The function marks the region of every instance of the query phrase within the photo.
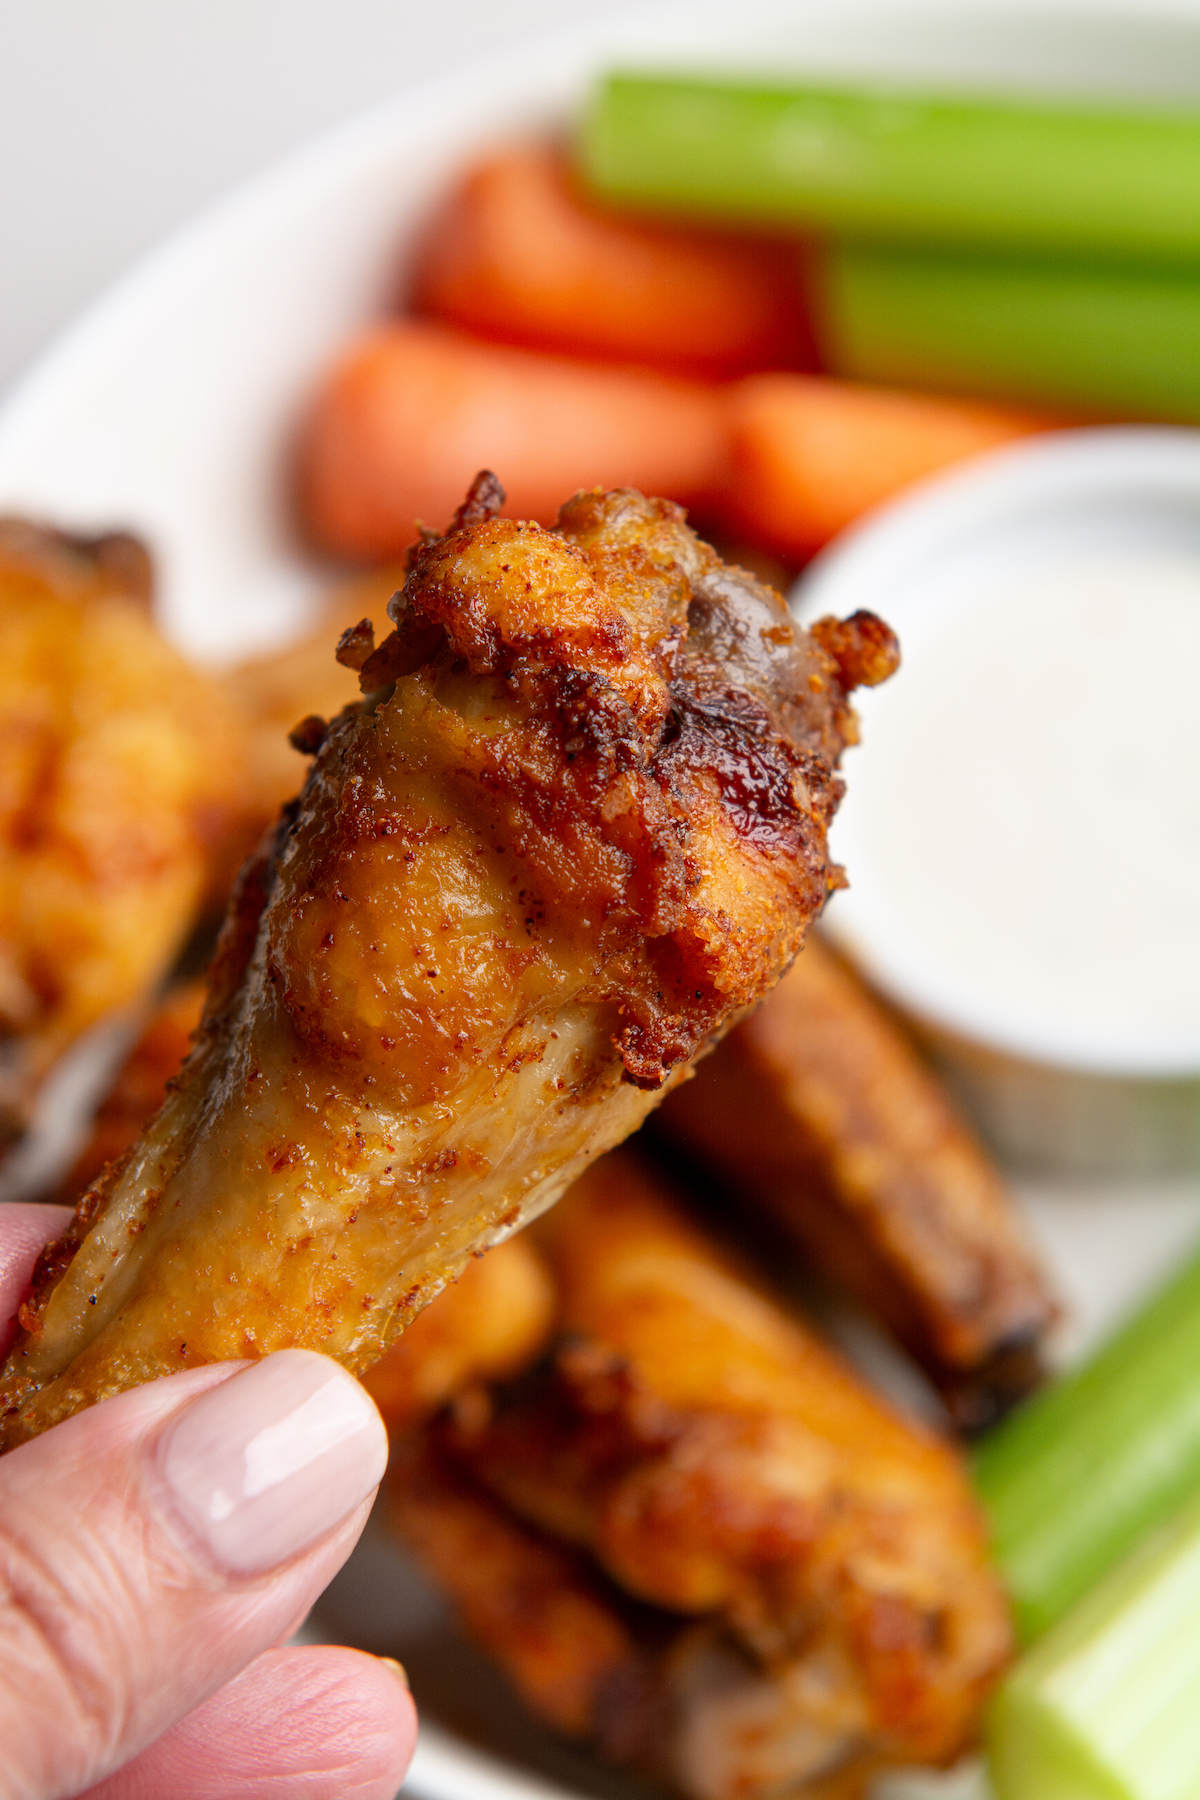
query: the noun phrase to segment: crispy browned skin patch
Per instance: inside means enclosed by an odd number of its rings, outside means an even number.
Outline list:
[[[563,1345],[547,1370],[486,1406],[466,1406],[436,1429],[434,1452],[468,1484],[455,1501],[491,1540],[493,1570],[548,1554],[510,1542],[505,1531],[576,1551],[558,1577],[577,1603],[589,1563],[594,1573],[586,1604],[612,1613],[611,1663],[579,1658],[540,1597],[532,1614],[550,1634],[537,1682],[527,1677],[517,1574],[480,1624],[471,1574],[460,1574],[427,1506],[404,1492],[405,1464],[398,1464],[394,1505],[403,1529],[465,1607],[466,1617],[537,1708],[564,1724],[543,1693],[587,1693],[593,1711],[577,1729],[611,1744],[616,1670],[637,1702],[624,1734],[635,1755],[702,1800],[806,1791],[833,1780],[850,1792],[886,1763],[949,1761],[971,1741],[985,1697],[1008,1657],[1006,1604],[987,1562],[983,1526],[962,1465],[949,1445],[892,1412],[813,1335],[781,1310],[678,1212],[644,1167],[625,1151],[599,1162],[534,1234],[557,1282]],[[635,1722],[646,1716],[646,1619],[617,1605],[608,1583],[677,1622],[655,1654],[660,1726],[647,1742]],[[501,1515],[483,1524],[486,1492]]]
[[[738,1025],[688,1086],[672,1095],[655,1126],[702,1167],[771,1212],[814,1262],[837,1278],[881,1318],[933,1376],[959,1426],[978,1430],[1040,1379],[1039,1343],[1056,1317],[1055,1305],[1022,1221],[998,1172],[903,1034],[848,970],[814,938],[762,1008]]]
[[[23,1130],[40,1084],[63,1052],[107,1014],[141,1001],[160,979],[192,926],[213,852],[235,811],[238,728],[212,681],[191,667],[159,634],[149,613],[151,570],[145,549],[124,533],[77,539],[15,519],[0,520],[0,1144]]]
[[[577,495],[553,530],[493,517],[482,478],[446,537],[424,541],[394,613],[398,629],[376,649],[356,643],[366,698],[328,726],[301,797],[242,877],[222,937],[199,1041],[168,1101],[123,1163],[86,1196],[67,1241],[49,1253],[0,1390],[0,1443],[13,1444],[106,1395],[186,1365],[309,1345],[362,1372],[471,1255],[549,1206],[593,1157],[628,1134],[700,1050],[765,993],[794,957],[831,881],[825,831],[839,791],[833,768],[853,726],[845,695],[856,646],[879,638],[875,620],[840,627],[835,654],[792,625],[780,598],[722,563],[688,530],[678,507],[628,491]]]
[[[470,1261],[457,1282],[448,1285],[363,1378],[391,1430],[401,1429],[432,1413],[472,1382],[511,1378],[536,1357],[550,1335],[555,1299],[548,1272],[527,1236],[517,1236]],[[178,1075],[201,1017],[206,983],[198,980],[173,988],[156,1007],[97,1110],[89,1139],[56,1197],[65,1202],[76,1202],[105,1167],[128,1149],[164,1101],[170,1081]]]

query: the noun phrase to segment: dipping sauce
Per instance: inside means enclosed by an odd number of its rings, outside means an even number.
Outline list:
[[[854,897],[830,907],[831,922],[893,992],[903,969],[901,1000],[941,1022],[1020,1054],[1083,1067],[1163,1074],[1200,1070],[1200,559],[1185,546],[1109,544],[1096,550],[1078,544],[1017,567],[986,569],[951,603],[934,602],[907,632],[903,606],[897,618],[904,660],[901,672],[870,701],[863,746],[851,759],[844,836],[835,829],[834,850],[849,863]]]

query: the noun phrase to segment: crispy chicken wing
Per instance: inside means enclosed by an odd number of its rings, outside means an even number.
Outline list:
[[[737,1194],[767,1209],[810,1257],[873,1310],[930,1373],[960,1426],[979,1430],[1040,1378],[1039,1344],[1056,1317],[1056,1307],[1025,1227],[999,1174],[902,1032],[842,963],[815,938],[758,1012],[738,1025],[693,1081],[670,1097],[654,1128]]]
[[[392,1526],[429,1575],[451,1597],[467,1634],[495,1660],[526,1707],[556,1730],[589,1746],[604,1759],[639,1770],[692,1800],[858,1800],[872,1775],[897,1759],[868,1749],[815,1775],[813,1755],[839,1717],[857,1723],[857,1701],[835,1680],[822,1685],[802,1663],[772,1669],[755,1663],[715,1619],[694,1620],[632,1600],[588,1556],[518,1517],[447,1454],[435,1430],[407,1434],[394,1448],[386,1489]]]
[[[687,528],[678,507],[628,491],[577,495],[552,529],[494,516],[499,484],[481,476],[445,538],[427,538],[391,611],[397,629],[376,649],[369,628],[346,634],[340,654],[359,668],[364,697],[331,724],[304,724],[316,760],[300,797],[241,877],[222,936],[198,1041],[173,1093],[126,1158],[88,1193],[66,1238],[45,1254],[0,1391],[0,1444],[13,1444],[106,1395],[186,1365],[300,1345],[321,1349],[361,1373],[473,1254],[549,1206],[593,1157],[629,1133],[700,1050],[765,993],[793,958],[833,879],[825,831],[839,791],[833,768],[854,727],[845,693],[895,666],[894,640],[871,616],[798,630],[778,596],[720,562]]]
[[[485,1407],[462,1407],[412,1463],[398,1461],[392,1502],[400,1528],[464,1605],[467,1619],[550,1720],[611,1745],[620,1734],[622,1694],[630,1697],[625,1736],[636,1755],[703,1800],[795,1791],[836,1777],[849,1792],[885,1763],[950,1760],[971,1740],[983,1700],[1008,1656],[1006,1605],[988,1564],[982,1523],[958,1457],[948,1445],[887,1409],[845,1366],[687,1222],[635,1158],[626,1151],[596,1165],[534,1234],[558,1284],[562,1344],[551,1366]],[[545,1644],[538,1682],[528,1678],[526,1645],[534,1621],[515,1604],[522,1565],[544,1568],[535,1595],[559,1581],[574,1607],[609,1618],[607,1635],[594,1623],[579,1655],[548,1602],[539,1602]],[[512,1565],[508,1596],[477,1597],[472,1573],[457,1574],[443,1535],[459,1528],[478,1531],[497,1571]],[[670,1633],[616,1599],[612,1588],[676,1622]],[[542,1695],[575,1695],[576,1725]],[[439,1481],[445,1490],[445,1526],[426,1500]],[[646,1739],[641,1732],[651,1695],[660,1720]]]
[[[149,612],[150,564],[143,547],[123,534],[81,540],[12,519],[0,521],[0,1139],[20,1134],[41,1081],[60,1055],[105,1015],[140,1001],[162,977],[191,927],[213,853],[238,808],[239,725],[211,680],[190,666],[158,633]]]
[[[469,1476],[429,1431],[410,1431],[393,1442],[387,1485],[388,1516],[398,1535],[454,1603],[470,1636],[497,1661],[529,1708],[563,1734],[588,1741],[613,1760],[652,1764],[656,1731],[670,1727],[663,1653],[681,1633],[678,1618],[633,1605],[582,1553],[523,1522]]]

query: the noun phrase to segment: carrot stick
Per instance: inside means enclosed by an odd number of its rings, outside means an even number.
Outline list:
[[[800,302],[799,259],[794,245],[633,220],[584,198],[573,182],[565,160],[552,146],[534,145],[508,147],[474,167],[435,218],[418,255],[412,298],[417,310],[498,341],[709,376],[736,375],[753,369],[811,366]]]
[[[913,483],[970,456],[1050,426],[1057,421],[1016,409],[783,373],[746,378],[729,393],[731,484],[721,505],[731,525],[790,558],[802,560],[863,513]]]
[[[494,468],[508,490],[508,513],[552,523],[562,500],[581,487],[630,485],[686,503],[700,501],[713,489],[724,463],[723,390],[652,373],[595,366],[477,342],[431,321],[407,321],[378,328],[358,339],[335,368],[318,394],[302,435],[299,459],[300,503],[309,532],[320,548],[350,558],[382,558],[396,554],[416,537],[416,520],[442,527],[479,467]]]

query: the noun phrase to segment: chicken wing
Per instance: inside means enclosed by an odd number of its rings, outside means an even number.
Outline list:
[[[439,1448],[434,1432],[415,1430],[394,1441],[387,1484],[388,1516],[394,1529],[431,1577],[452,1599],[471,1638],[498,1662],[528,1708],[564,1735],[589,1742],[612,1760],[654,1766],[655,1739],[670,1728],[664,1652],[680,1633],[679,1619],[634,1606],[583,1554],[520,1521]]]
[[[636,1158],[622,1151],[591,1168],[556,1212],[533,1230],[558,1286],[562,1345],[549,1369],[440,1425],[422,1462],[397,1462],[392,1503],[399,1527],[464,1606],[467,1619],[549,1719],[610,1745],[622,1734],[621,1693],[637,1696],[623,1733],[632,1753],[699,1800],[746,1800],[836,1780],[850,1793],[884,1764],[950,1760],[971,1741],[983,1702],[1010,1650],[1006,1604],[987,1562],[983,1525],[960,1461],[949,1445],[887,1409],[847,1367],[690,1225]],[[533,1621],[505,1597],[476,1598],[472,1572],[457,1573],[426,1499],[440,1479],[447,1511],[491,1543],[492,1568],[543,1566],[540,1591],[557,1579],[580,1606],[609,1615],[607,1637],[594,1625],[583,1641],[607,1646],[598,1664],[577,1657],[547,1601],[538,1614],[548,1634],[542,1664],[579,1703],[574,1727],[527,1677],[525,1646]],[[647,1740],[641,1729],[651,1692],[659,1721]],[[635,1601],[661,1615],[656,1630]]]
[[[590,1747],[603,1759],[638,1770],[692,1800],[859,1800],[871,1777],[896,1760],[870,1748],[822,1774],[811,1774],[815,1711],[825,1727],[856,1707],[837,1686],[825,1697],[802,1664],[776,1671],[755,1664],[715,1620],[690,1620],[630,1599],[585,1555],[517,1517],[442,1450],[432,1431],[408,1434],[394,1450],[387,1485],[389,1518],[408,1549],[453,1602],[468,1636],[495,1660],[526,1707],[555,1730]]]
[[[481,476],[445,537],[425,539],[391,612],[397,629],[376,649],[369,629],[348,633],[340,653],[359,667],[364,699],[327,726],[307,720],[304,741],[316,756],[302,794],[240,878],[213,967],[199,1040],[166,1104],[121,1164],[88,1192],[66,1237],[46,1253],[0,1388],[0,1444],[14,1444],[101,1397],[184,1366],[301,1345],[327,1352],[361,1373],[471,1256],[549,1206],[592,1158],[632,1131],[694,1056],[767,991],[793,958],[832,881],[825,831],[840,790],[833,769],[854,728],[847,690],[890,673],[897,657],[891,633],[868,614],[799,631],[778,596],[723,564],[688,529],[678,507],[628,491],[583,493],[565,505],[555,529],[496,517],[499,484]]]
[[[758,1012],[738,1025],[693,1081],[670,1097],[654,1128],[706,1170],[715,1171],[733,1193],[767,1209],[810,1257],[878,1315],[933,1377],[957,1423],[967,1430],[983,1428],[1040,1379],[1039,1345],[1056,1316],[1056,1307],[1028,1235],[1005,1184],[937,1081],[896,1026],[843,964],[815,938]]]
[[[158,633],[149,611],[150,561],[138,542],[121,534],[80,540],[13,519],[0,521],[0,1140],[21,1134],[40,1084],[61,1054],[104,1016],[143,999],[161,978],[191,927],[213,853],[238,809],[239,727],[212,680],[190,666]]]

